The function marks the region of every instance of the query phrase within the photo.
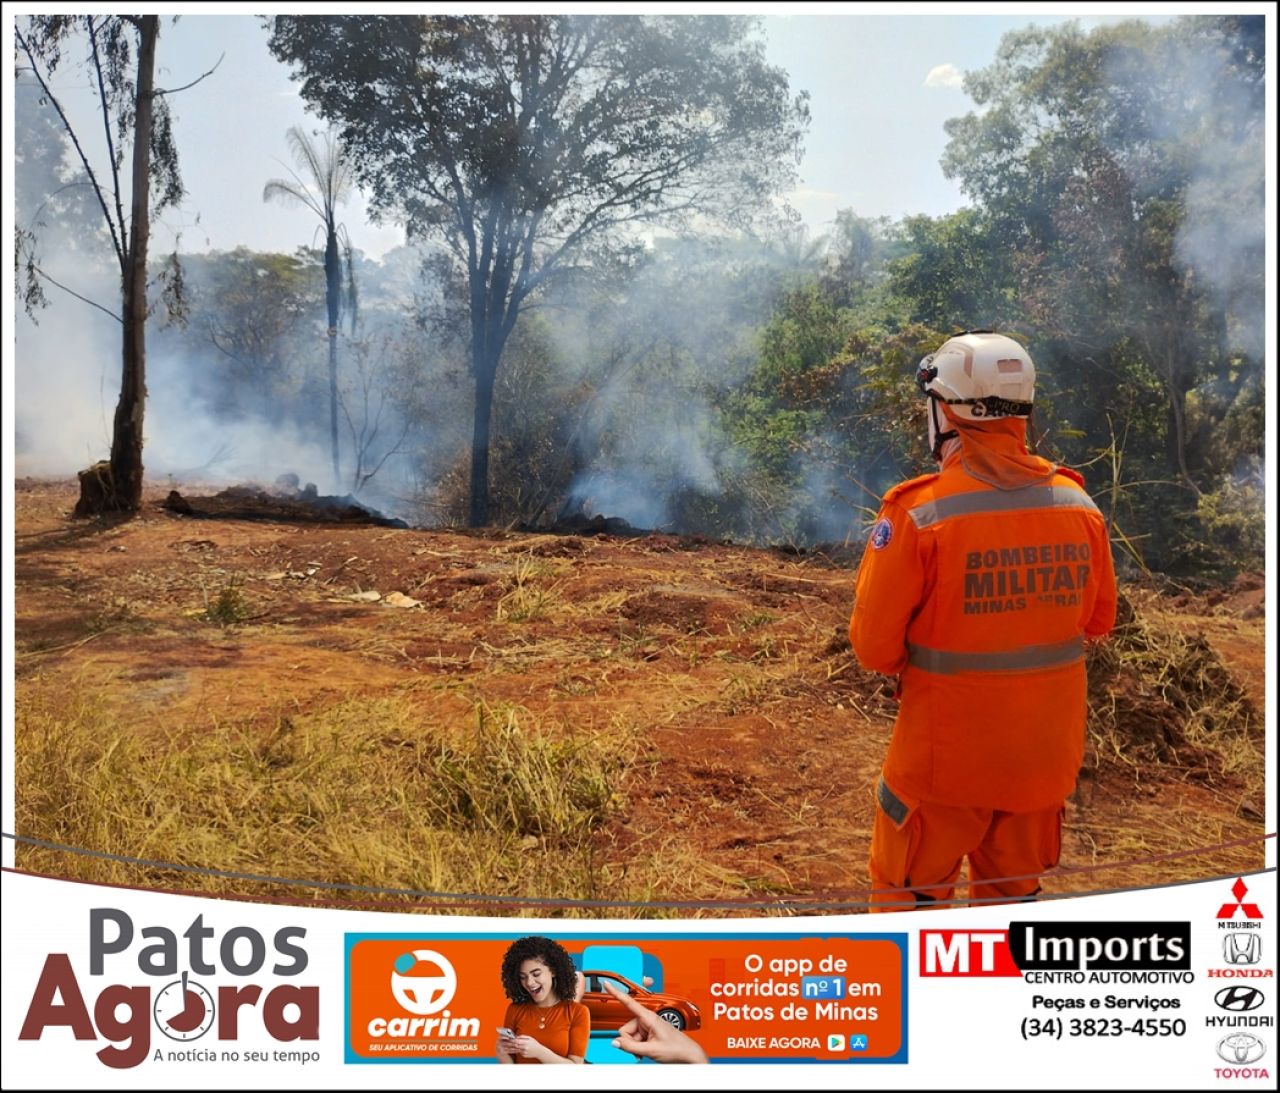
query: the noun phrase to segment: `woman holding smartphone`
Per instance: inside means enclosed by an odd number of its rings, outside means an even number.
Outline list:
[[[510,946],[504,955],[501,974],[504,990],[510,1001],[497,1042],[496,1052],[499,1063],[582,1064],[585,1060],[590,1030],[590,1014],[585,1006],[574,1001],[577,974],[572,959],[561,945],[545,937],[532,936],[519,939]]]

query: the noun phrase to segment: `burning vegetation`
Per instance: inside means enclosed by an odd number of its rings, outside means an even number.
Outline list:
[[[149,217],[183,198],[167,95],[149,84],[166,36],[157,17],[29,16],[19,22],[18,268],[28,317],[18,329],[17,456],[24,473],[71,475],[110,416],[100,379],[124,365],[109,458],[68,480],[20,480],[17,528],[17,827],[24,837],[116,855],[112,860],[23,843],[23,868],[90,879],[256,896],[521,912],[649,914],[810,909],[863,899],[875,776],[893,721],[887,682],[859,670],[844,638],[862,529],[889,485],[930,466],[912,368],[959,325],[1007,330],[1031,343],[1040,453],[1082,471],[1109,524],[1127,594],[1120,632],[1091,656],[1089,749],[1054,893],[1249,871],[1262,860],[1262,596],[1247,583],[1264,564],[1264,19],[1223,15],[1016,30],[963,86],[977,109],[948,122],[942,166],[972,204],[946,215],[885,218],[842,208],[818,240],[772,214],[795,183],[809,100],[768,57],[751,17],[274,15],[259,29],[329,132],[288,136],[304,178],[246,181],[317,211],[326,244],[285,254],[239,248],[147,263]],[[353,185],[413,242],[374,261],[344,245],[336,208]],[[99,163],[53,103],[77,57],[105,112]],[[92,304],[82,321],[38,324],[47,284]],[[131,143],[139,193],[123,188],[121,140]]]
[[[438,532],[330,522],[194,519],[164,509],[160,489],[136,521],[110,527],[70,523],[71,484],[28,480],[18,488],[17,743],[18,829],[25,837],[119,854],[117,861],[20,844],[19,866],[53,875],[240,896],[440,910],[619,915],[794,913],[863,899],[876,765],[892,727],[891,682],[859,669],[844,638],[855,573],[822,555],[765,550],[655,533],[637,536]],[[1253,869],[1263,861],[1261,591],[1244,580],[1220,596],[1131,584],[1117,640],[1094,653],[1087,768],[1069,808],[1063,868],[1045,881],[1049,892],[1078,892]],[[229,878],[211,870],[294,879],[297,885]]]

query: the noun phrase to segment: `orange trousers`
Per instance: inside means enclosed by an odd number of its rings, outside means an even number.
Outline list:
[[[1012,812],[904,801],[880,780],[873,830],[870,862],[872,911],[908,910],[951,899],[966,855],[969,862],[970,898],[976,902],[1018,901],[1033,898],[1040,890],[1039,875],[1058,864],[1061,850],[1061,828],[1064,806],[1030,812]]]

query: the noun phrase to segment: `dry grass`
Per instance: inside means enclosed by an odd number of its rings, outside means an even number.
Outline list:
[[[539,722],[519,707],[477,704],[470,725],[432,725],[410,696],[346,702],[311,713],[274,716],[270,724],[230,724],[149,739],[97,697],[92,687],[66,687],[36,678],[24,690],[17,717],[17,827],[19,835],[136,858],[259,875],[382,888],[559,899],[707,898],[733,886],[670,847],[609,864],[602,827],[624,807],[627,772],[643,754],[638,732],[621,720],[601,732],[579,733]],[[105,882],[276,896],[278,887],[240,879],[144,867],[19,844],[19,864],[26,869]],[[322,898],[313,890],[289,889],[291,898]]]
[[[528,552],[517,557],[507,591],[499,601],[496,613],[497,621],[513,623],[531,621],[545,616],[560,603],[558,591],[562,582],[553,578],[561,576],[560,568],[537,558]]]
[[[1122,594],[1116,629],[1109,641],[1089,651],[1090,702],[1089,739],[1091,753],[1086,762],[1130,769],[1136,779],[1152,769],[1228,788],[1239,787],[1239,813],[1262,819],[1265,789],[1264,726],[1259,712],[1203,637],[1155,625]]]

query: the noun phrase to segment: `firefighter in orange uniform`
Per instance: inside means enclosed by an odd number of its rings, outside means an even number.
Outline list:
[[[940,470],[896,486],[885,495],[858,572],[849,636],[860,663],[872,670],[898,677],[899,712],[879,781],[870,862],[873,910],[910,909],[950,898],[967,855],[971,899],[993,901],[1034,899],[1041,874],[1058,863],[1064,802],[1074,787],[1083,757],[1086,710],[1085,643],[1105,636],[1115,623],[1116,588],[1107,527],[1078,474],[1028,453],[1024,439],[1034,397],[1034,365],[1024,347],[1006,336],[979,330],[954,337],[920,363],[916,382],[928,398],[929,441]]]

